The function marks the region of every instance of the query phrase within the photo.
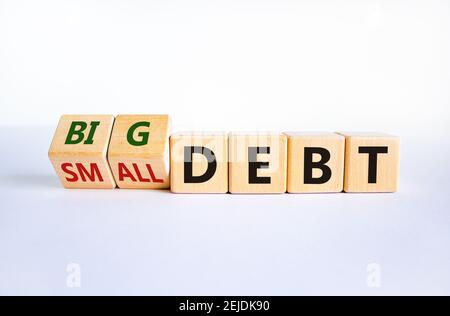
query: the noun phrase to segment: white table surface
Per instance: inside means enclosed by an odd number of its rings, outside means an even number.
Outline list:
[[[2,167],[0,171],[0,294],[44,294],[76,295],[85,294],[224,295],[381,294],[450,294],[450,231],[448,146],[437,140],[433,143],[413,136],[400,135],[402,142],[401,182],[400,191],[394,194],[367,194],[199,195],[179,195],[164,191],[126,190],[63,190],[47,158],[47,151],[55,128],[2,127],[0,137]],[[67,266],[74,262],[80,269],[80,287],[67,287]],[[380,287],[372,287],[367,285],[367,265],[376,263],[380,269]]]

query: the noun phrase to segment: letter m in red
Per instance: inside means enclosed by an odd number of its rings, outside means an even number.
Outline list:
[[[60,166],[65,173],[70,175],[72,177],[66,177],[67,182],[77,182],[80,177],[83,183],[88,181],[95,182],[97,178],[100,183],[104,181],[97,163],[89,163],[89,170],[81,163],[75,163],[75,166],[78,172],[79,176],[78,178],[78,174],[69,168],[74,166],[70,163],[64,163]]]

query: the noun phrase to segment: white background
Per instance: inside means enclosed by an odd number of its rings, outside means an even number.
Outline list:
[[[449,175],[450,63],[450,1],[246,1],[0,1],[0,143],[2,150],[0,176],[0,294],[337,294],[450,294],[450,256]],[[173,131],[188,130],[298,130],[356,130],[389,132],[402,137],[401,190],[394,194],[345,194],[244,196],[226,195],[183,195],[138,190],[82,191],[62,189],[46,155],[59,115],[73,113],[168,113],[172,116]],[[81,267],[81,288],[67,287],[67,265],[73,261]],[[367,287],[367,264],[376,263],[381,267],[381,287]]]

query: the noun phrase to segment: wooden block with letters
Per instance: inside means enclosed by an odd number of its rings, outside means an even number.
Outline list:
[[[399,168],[399,138],[391,135],[379,133],[340,133],[346,137],[345,157],[344,192],[394,192],[398,190]]]
[[[335,133],[321,132],[287,132],[288,142],[287,191],[290,193],[308,193],[331,192],[340,192],[343,190],[344,158],[345,140],[344,136]]]
[[[171,158],[170,173],[171,191],[177,193],[226,193],[228,190],[228,137],[226,133],[188,133],[173,134],[170,138],[170,154]]]
[[[229,136],[229,191],[232,193],[282,193],[286,192],[287,141],[286,135],[275,133],[231,133]]]
[[[114,115],[63,115],[60,119],[48,153],[49,158],[59,177],[62,184],[65,188],[115,188],[116,185],[107,161],[107,151],[114,120]]]
[[[165,189],[169,188],[169,138],[170,120],[168,115],[117,115],[111,137],[108,153],[108,158],[113,175],[119,188],[152,189]]]

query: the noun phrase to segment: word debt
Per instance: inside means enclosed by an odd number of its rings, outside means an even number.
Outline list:
[[[354,192],[396,192],[398,185],[399,163],[399,139],[394,136],[378,133],[287,132],[283,133],[178,133],[170,135],[170,120],[168,115],[63,115],[60,119],[49,150],[49,158],[65,188],[100,188],[169,189],[176,193],[277,193]]]

